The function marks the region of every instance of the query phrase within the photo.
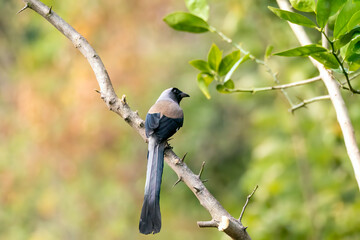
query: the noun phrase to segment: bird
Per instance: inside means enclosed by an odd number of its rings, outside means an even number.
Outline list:
[[[184,97],[190,97],[189,95],[181,91],[178,88],[174,87],[163,91],[155,103],[149,110],[146,116],[145,123],[145,132],[148,139],[147,169],[144,198],[139,224],[139,231],[143,234],[158,233],[161,229],[160,196],[160,189],[162,178],[164,158],[164,151],[167,144],[167,140],[179,130],[183,126],[184,116],[183,111],[179,104]]]

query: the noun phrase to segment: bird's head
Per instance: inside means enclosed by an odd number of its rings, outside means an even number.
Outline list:
[[[177,102],[179,104],[182,99],[182,98],[186,97],[190,97],[189,95],[179,90],[178,88],[174,87],[175,88],[170,88],[165,90],[160,96],[158,100],[160,100],[164,99],[169,98]]]

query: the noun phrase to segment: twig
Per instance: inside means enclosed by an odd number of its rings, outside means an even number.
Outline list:
[[[258,92],[269,91],[273,90],[277,90],[295,87],[308,84],[314,82],[321,80],[320,76],[318,76],[316,77],[301,81],[287,84],[282,85],[278,85],[266,87],[255,88],[249,89],[242,88],[230,89],[226,89],[230,92],[249,92],[254,94]]]
[[[292,113],[298,109],[303,108],[301,107],[305,107],[309,104],[315,102],[325,100],[330,100],[330,96],[328,95],[324,95],[326,96],[320,96],[309,99],[304,100],[300,103],[294,106],[290,109],[288,110]]]
[[[52,10],[50,15],[47,15],[50,9],[39,0],[24,0],[24,2],[30,4],[30,8],[50,22],[54,26],[71,41],[74,45],[84,56],[88,61],[95,74],[97,80],[100,87],[101,97],[107,105],[109,109],[121,116],[126,122],[138,132],[142,138],[146,141],[146,137],[144,127],[144,122],[137,113],[131,110],[125,98],[119,99],[116,94],[113,87],[105,67],[99,56],[86,40],[72,27],[67,23]],[[251,239],[247,232],[244,230],[244,226],[236,219],[229,214],[208,190],[197,176],[189,169],[185,163],[177,165],[179,157],[170,149],[168,147],[165,151],[165,160],[169,166],[170,166],[191,190],[195,186],[201,190],[201,194],[195,194],[201,204],[210,214],[214,220],[221,221],[221,218],[225,216],[229,221],[229,226],[223,231],[233,239],[249,240]]]
[[[212,220],[210,221],[198,221],[197,224],[200,228],[206,228],[213,227],[217,228],[218,227],[218,223],[216,221]]]
[[[324,34],[322,37],[322,46],[326,48],[328,48],[329,43],[329,39],[327,37],[329,30],[328,25],[326,25],[323,30]]]
[[[243,216],[246,208],[249,202],[249,201],[254,194],[257,189],[258,189],[258,185],[256,185],[256,186],[250,195],[247,196],[247,199],[245,205],[243,207],[242,211],[240,215],[239,220],[241,222]]]
[[[332,75],[331,71],[327,70],[324,66],[312,58],[310,56],[310,59],[315,67],[319,70],[322,79],[327,89],[333,105],[337,116],[337,120],[341,128],[344,138],[345,144],[349,158],[350,158],[357,182],[360,190],[360,153],[355,136],[355,132],[349,116],[349,114],[343,98],[338,84]],[[298,39],[301,45],[305,45],[312,44],[308,37],[302,26],[297,25],[289,22],[291,28]],[[286,0],[277,0],[279,7],[284,10],[291,11],[289,4]]]

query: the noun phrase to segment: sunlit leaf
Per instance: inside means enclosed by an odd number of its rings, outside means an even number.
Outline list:
[[[349,22],[352,17],[356,12],[360,11],[360,2],[356,3],[351,2],[353,1],[348,1],[339,13],[335,21],[334,32],[333,34],[335,39],[338,39],[341,35],[345,34],[349,31],[347,26]]]
[[[214,79],[214,76],[213,75],[202,72],[203,73],[201,73],[204,80],[205,80],[205,84],[208,86],[211,84]]]
[[[227,94],[231,92],[224,86],[225,85],[219,84],[216,86],[216,89],[218,92]]]
[[[355,63],[360,64],[360,34],[358,33],[357,33],[350,42],[348,47],[347,48],[345,56],[345,60],[350,63]]]
[[[233,80],[230,79],[224,83],[224,86],[228,89],[234,89],[235,88],[235,84],[234,84]]]
[[[196,15],[205,20],[206,21],[208,20],[209,14],[209,5],[208,5],[206,0],[185,0],[185,3],[189,11],[195,15]]]
[[[238,50],[234,51],[223,58],[220,64],[218,73],[219,73],[220,76],[224,76],[225,75],[230,71],[232,67],[240,58],[240,52],[241,51]]]
[[[341,48],[350,42],[357,33],[360,33],[360,27],[356,27],[351,31],[350,32],[339,37],[339,39],[334,42],[334,46],[336,50],[340,49]]]
[[[324,28],[328,21],[331,16],[338,12],[339,9],[345,4],[346,0],[319,0],[317,1],[316,10],[316,18],[317,22],[321,28]]]
[[[360,67],[360,63],[356,62],[352,62],[348,63],[349,65],[349,70],[351,71],[355,71],[359,69]]]
[[[182,12],[175,12],[166,16],[163,20],[171,27],[176,30],[194,33],[203,33],[209,31],[209,27],[208,23],[201,18],[197,16],[190,13]]]
[[[327,68],[332,69],[336,69],[340,67],[339,63],[338,62],[332,53],[328,52],[319,52],[321,53],[316,53],[311,55],[311,57],[312,57],[321,63]]]
[[[273,46],[272,45],[268,45],[270,46],[267,46],[265,53],[265,59],[269,58],[271,55],[273,50]]]
[[[248,54],[242,57],[237,61],[226,75],[224,79],[224,82],[228,81],[232,76],[235,71],[239,66],[241,64],[248,60],[250,57],[250,55]]]
[[[306,17],[300,14],[288,11],[283,10],[269,6],[268,7],[269,9],[280,18],[286,20],[295,24],[301,25],[306,27],[315,28],[316,26],[316,24]]]
[[[355,27],[360,24],[360,11],[359,11],[355,13],[351,18],[347,25],[347,32],[349,32],[355,28],[353,27]]]
[[[207,62],[203,60],[193,60],[188,63],[197,69],[203,72],[207,73],[211,73],[211,70],[209,65],[208,62]]]
[[[297,10],[305,12],[313,12],[315,9],[315,1],[313,0],[290,0],[291,5]]]
[[[207,99],[209,99],[211,98],[208,87],[210,83],[211,83],[213,79],[212,76],[203,73],[199,73],[197,77],[197,80],[198,86],[203,94],[204,94]]]
[[[222,53],[216,45],[217,44],[212,44],[212,46],[208,54],[208,62],[211,69],[217,72],[222,59]]]
[[[323,52],[326,52],[327,50],[327,49],[322,47],[322,46],[314,44],[310,44],[310,45],[303,46],[295,48],[288,50],[282,52],[276,53],[273,55],[290,57],[295,56],[309,56],[312,54]]]

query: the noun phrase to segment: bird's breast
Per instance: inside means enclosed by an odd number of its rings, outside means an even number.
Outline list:
[[[166,100],[159,100],[161,101],[157,101],[150,109],[148,113],[160,113],[160,114],[170,118],[183,118],[183,112],[179,105],[175,102]]]

